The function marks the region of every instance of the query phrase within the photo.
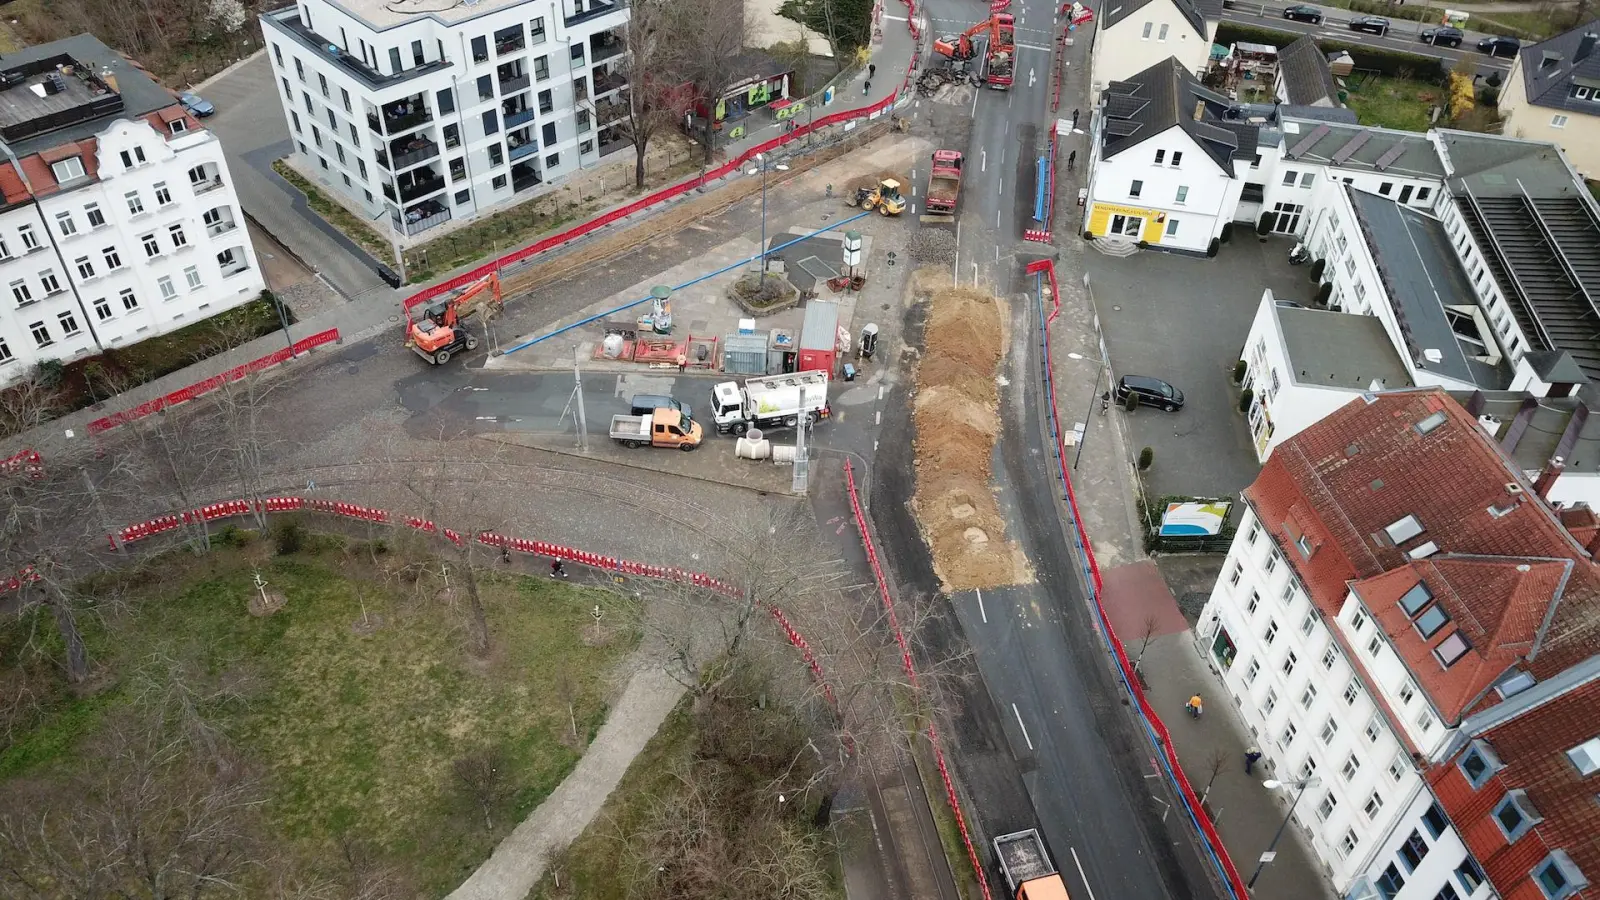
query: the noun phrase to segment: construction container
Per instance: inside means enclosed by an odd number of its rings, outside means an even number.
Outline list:
[[[806,304],[800,338],[797,371],[820,371],[828,373],[830,377],[834,374],[837,354],[837,336],[839,321],[838,303],[813,298]]]
[[[763,376],[769,374],[768,365],[768,336],[764,331],[750,334],[731,334],[724,336],[722,352],[722,371],[726,373],[745,376]]]

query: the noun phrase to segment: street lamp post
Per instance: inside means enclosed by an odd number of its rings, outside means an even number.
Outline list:
[[[1299,801],[1309,786],[1318,782],[1319,778],[1314,777],[1288,783],[1270,779],[1263,782],[1263,786],[1271,790],[1286,787],[1298,788],[1290,807],[1267,849],[1261,856],[1257,866],[1247,883],[1247,889],[1252,889],[1265,867],[1275,856],[1275,849],[1285,830]]]
[[[769,168],[764,153],[757,153],[755,159],[760,170],[761,180],[761,235],[760,258],[760,286],[764,289],[764,283],[768,268],[767,256],[768,252],[767,231],[767,172]],[[781,163],[770,167],[780,171],[787,171],[789,167]]]

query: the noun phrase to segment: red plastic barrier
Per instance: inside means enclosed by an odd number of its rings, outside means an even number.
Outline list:
[[[193,399],[211,391],[224,384],[239,380],[248,375],[282,363],[299,354],[337,340],[339,336],[338,329],[331,329],[297,341],[292,348],[285,347],[273,353],[137,406],[90,422],[85,428],[91,436],[102,433],[124,423],[142,418],[161,410]]]
[[[44,471],[42,458],[38,451],[31,449],[25,449],[10,457],[0,461],[0,474],[10,475],[23,474],[32,479],[38,479],[43,477]]]
[[[898,622],[897,613],[882,570],[871,534],[860,505],[851,462],[846,459],[845,472],[852,510],[875,581],[895,639],[902,653],[902,664],[914,692],[921,691],[909,645]],[[945,760],[935,724],[930,720],[926,730],[946,792],[946,799],[954,815],[973,870],[985,900],[990,900],[991,894],[987,881],[987,874],[972,842],[968,827]]]

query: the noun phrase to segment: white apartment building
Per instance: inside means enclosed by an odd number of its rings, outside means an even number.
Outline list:
[[[627,146],[624,70],[627,6],[618,0],[490,0],[452,5],[413,0],[301,0],[300,4],[261,15],[279,97],[303,168],[388,227],[402,244],[450,220],[471,217],[531,195]]]
[[[1098,103],[1101,92],[1114,82],[1126,80],[1169,57],[1175,58],[1184,70],[1195,77],[1205,72],[1213,39],[1219,26],[1223,7],[1221,0],[1126,0],[1097,7],[1091,54],[1091,103]]]
[[[83,35],[10,53],[0,64],[0,134],[9,156],[0,166],[0,284],[0,383],[16,380],[42,360],[65,361],[138,342],[212,316],[259,296],[264,286],[219,141],[179,105],[172,94],[90,35]]]

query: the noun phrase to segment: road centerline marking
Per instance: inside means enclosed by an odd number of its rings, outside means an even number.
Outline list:
[[[1027,746],[1030,751],[1034,751],[1034,746],[1031,741],[1017,705],[1013,702],[1012,707]]]

